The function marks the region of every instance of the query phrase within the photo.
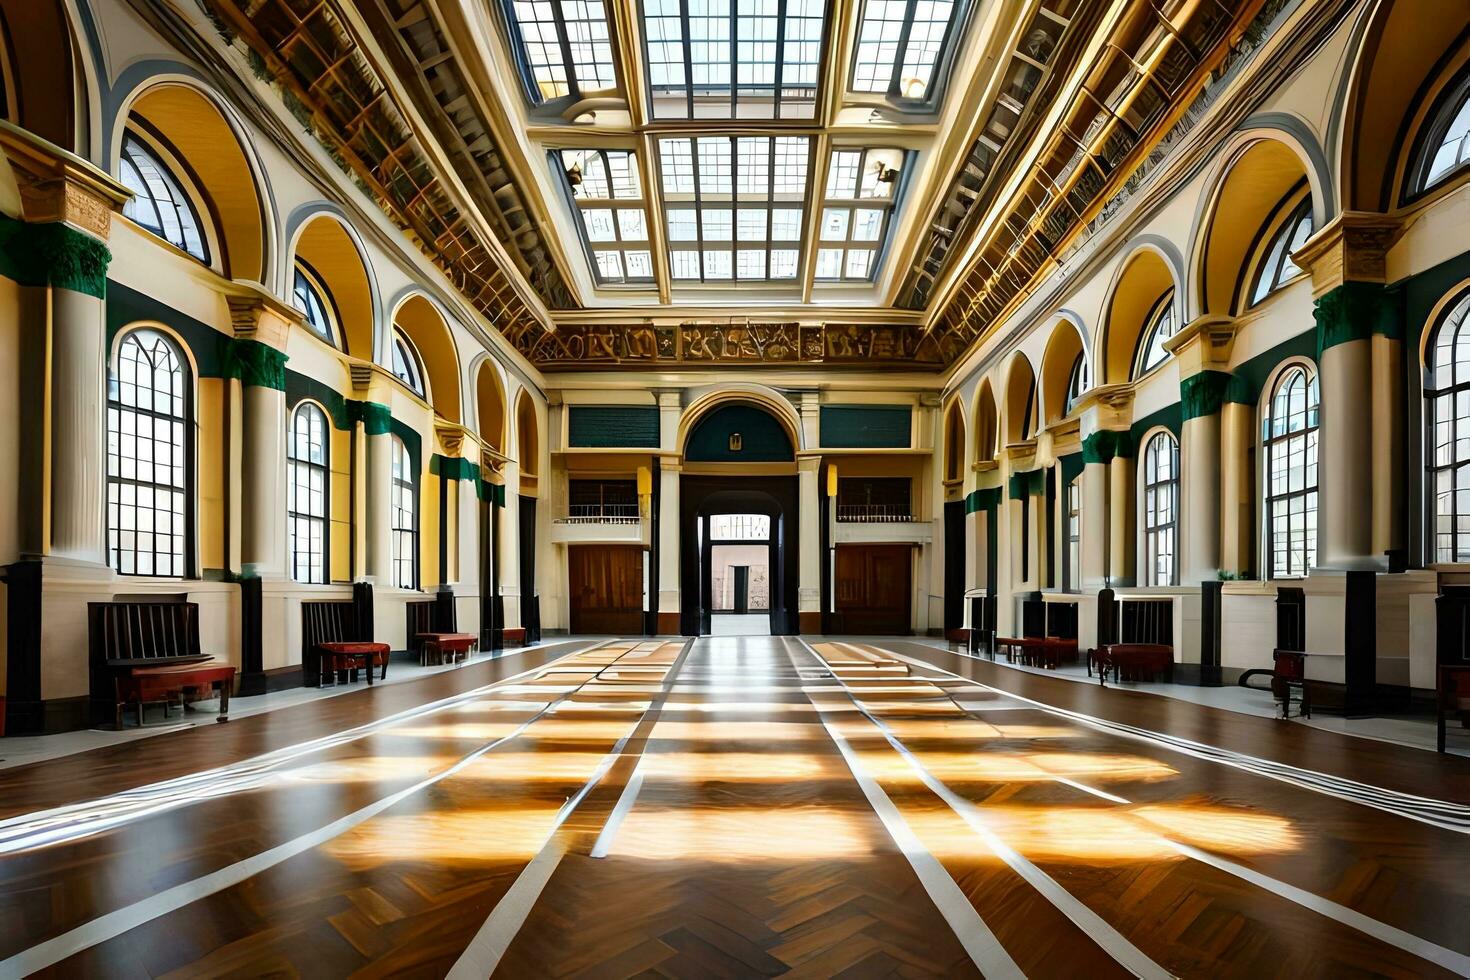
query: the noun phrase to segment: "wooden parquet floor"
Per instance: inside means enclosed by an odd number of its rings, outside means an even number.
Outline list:
[[[167,748],[197,746],[227,782],[214,794],[129,771],[127,746],[96,755],[90,792],[85,757],[57,766],[68,786],[47,791],[43,771],[18,773],[11,814],[32,814],[43,800],[78,806],[0,823],[0,976],[115,977],[444,977],[834,977],[1007,976],[1438,977],[1470,974],[1468,834],[1274,778],[1014,699],[1002,689],[1105,719],[1198,739],[1271,761],[1352,741],[1257,719],[1225,718],[1048,678],[1012,677],[926,647],[734,637],[685,642],[628,640],[500,666],[422,688],[420,704],[499,678],[505,681],[454,706],[405,716],[362,737],[327,742],[265,766],[253,755],[404,710],[410,697],[342,699],[326,720],[302,716],[195,741],[163,735],[134,747],[134,768],[162,760],[167,777],[194,771]],[[1389,746],[1352,744],[1321,771],[1455,801],[1463,763]]]

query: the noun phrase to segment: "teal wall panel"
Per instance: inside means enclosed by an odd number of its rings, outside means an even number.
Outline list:
[[[823,405],[820,410],[820,440],[823,448],[909,448],[911,444],[911,407],[902,405]]]
[[[655,406],[602,406],[574,405],[568,407],[568,445],[575,448],[659,448],[659,409]]]

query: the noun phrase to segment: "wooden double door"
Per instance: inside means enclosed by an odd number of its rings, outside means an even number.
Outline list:
[[[568,549],[570,611],[570,630],[578,634],[607,634],[621,636],[638,636],[643,634],[643,549],[636,545],[572,545]]]
[[[912,579],[912,545],[876,545],[842,544],[836,548],[834,587],[835,630],[840,633],[867,635],[906,635],[911,633]]]

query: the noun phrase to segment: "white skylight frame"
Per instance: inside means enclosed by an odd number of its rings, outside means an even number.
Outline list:
[[[958,32],[957,26],[967,4],[965,0],[863,0],[850,72],[849,89],[854,92],[882,95],[899,104],[930,103],[936,95]]]
[[[681,119],[814,120],[824,64],[828,0],[642,0],[642,29],[652,118],[660,121]]]
[[[606,0],[501,0],[513,53],[530,101],[534,106],[576,100],[591,94],[610,92],[617,88],[617,74]]]
[[[906,153],[901,149],[888,147],[840,146],[831,149],[828,162],[827,181],[821,201],[813,274],[814,283],[864,283],[873,281],[881,264],[899,194],[901,176],[906,160]]]
[[[574,148],[552,153],[551,164],[562,172],[594,281],[599,286],[650,288],[656,286],[653,248],[647,202],[635,149]],[[580,182],[572,183],[572,173],[577,172]]]
[[[730,285],[757,282],[775,285],[800,285],[811,174],[812,138],[802,135],[717,136],[703,135],[663,137],[658,142],[661,198],[670,276],[674,287],[704,284]]]

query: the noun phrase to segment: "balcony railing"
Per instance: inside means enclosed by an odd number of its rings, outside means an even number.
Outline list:
[[[556,523],[567,524],[637,524],[641,518],[638,503],[619,504],[597,503],[599,504],[569,505],[567,517],[556,518]]]
[[[840,523],[911,523],[916,520],[911,512],[911,508],[885,504],[838,504],[836,510],[836,520]]]

